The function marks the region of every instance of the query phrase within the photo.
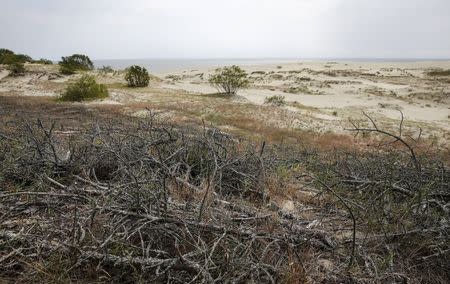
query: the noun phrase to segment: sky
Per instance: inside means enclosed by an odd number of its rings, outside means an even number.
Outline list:
[[[81,52],[95,59],[174,58],[450,58],[450,0],[125,0],[0,0],[0,48],[6,48],[38,58],[58,59],[62,56]]]

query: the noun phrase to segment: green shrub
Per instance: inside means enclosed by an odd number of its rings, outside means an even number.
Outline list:
[[[97,84],[95,78],[90,75],[83,75],[80,79],[73,83],[68,86],[63,94],[62,94],[60,99],[64,101],[79,101],[92,100],[104,98],[108,97],[108,91],[105,85],[101,84]]]
[[[450,76],[450,69],[448,70],[434,70],[427,73],[428,76]]]
[[[129,87],[145,87],[149,85],[150,77],[146,68],[134,65],[126,69],[126,72],[125,79],[127,82]]]
[[[107,74],[108,73],[113,73],[114,71],[114,69],[110,66],[103,66],[100,68],[98,68],[98,71],[101,73]]]
[[[264,71],[255,71],[250,74],[252,75],[264,75],[267,73]]]
[[[23,54],[17,54],[15,55],[16,57],[16,62],[24,63],[27,62],[31,62],[29,63],[33,62],[33,60],[30,56]]]
[[[267,97],[266,96],[264,103],[276,106],[281,106],[285,105],[285,98],[284,96],[280,96],[274,95],[275,96]]]
[[[0,64],[6,64],[4,63],[3,62],[3,61],[5,57],[5,56],[9,55],[13,55],[15,53],[12,51],[7,49],[1,48],[0,51]]]
[[[11,65],[16,63],[20,63],[33,62],[33,60],[30,56],[23,54],[16,54],[12,51],[7,49],[0,49],[0,64],[4,64]]]
[[[10,72],[10,76],[17,77],[15,76],[20,76],[24,75],[25,71],[25,69],[24,64],[19,62],[14,62],[16,63],[9,64],[8,68]]]
[[[46,65],[50,65],[54,63],[52,61],[47,59],[41,58],[41,59],[33,61],[33,63],[41,64]]]
[[[2,64],[13,65],[11,64],[19,63],[23,64],[24,63],[34,61],[29,56],[21,54],[8,54],[2,57]]]
[[[215,74],[211,75],[209,79],[209,83],[216,88],[220,93],[231,94],[235,94],[240,89],[248,87],[249,83],[248,76],[246,72],[239,67],[235,65],[229,67],[217,68]]]
[[[15,54],[5,54],[3,57],[2,55],[1,62],[3,64],[9,65],[20,62],[18,60],[18,59]]]
[[[60,65],[59,68],[59,72],[64,75],[70,75],[75,74],[75,69],[71,67],[63,65]]]
[[[62,57],[62,61],[59,62],[60,68],[60,72],[63,74],[74,74],[76,70],[77,71],[86,71],[91,70],[95,67],[94,66],[92,62],[88,56],[80,54],[76,54],[66,57]]]

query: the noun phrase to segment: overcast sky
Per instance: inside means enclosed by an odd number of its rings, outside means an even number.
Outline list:
[[[95,59],[136,58],[228,58],[232,57],[333,58],[450,58],[450,0],[0,0],[0,48],[4,47],[39,58],[43,57],[53,59],[74,53],[84,53]]]

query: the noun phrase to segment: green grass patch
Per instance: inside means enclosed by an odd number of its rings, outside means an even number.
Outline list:
[[[108,97],[108,91],[105,85],[101,84],[97,84],[94,77],[89,75],[83,75],[80,79],[70,84],[62,94],[59,100],[66,101],[85,101],[105,98]]]
[[[429,76],[450,76],[450,69],[448,70],[436,70],[430,71],[426,74]]]

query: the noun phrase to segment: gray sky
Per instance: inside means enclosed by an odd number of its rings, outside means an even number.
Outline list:
[[[335,57],[360,58],[366,57],[387,58],[450,58],[450,0],[120,0],[0,0],[0,47],[4,47],[39,58],[44,57],[54,59],[74,53],[84,53],[95,59],[132,58],[197,58],[266,57],[302,58]]]

